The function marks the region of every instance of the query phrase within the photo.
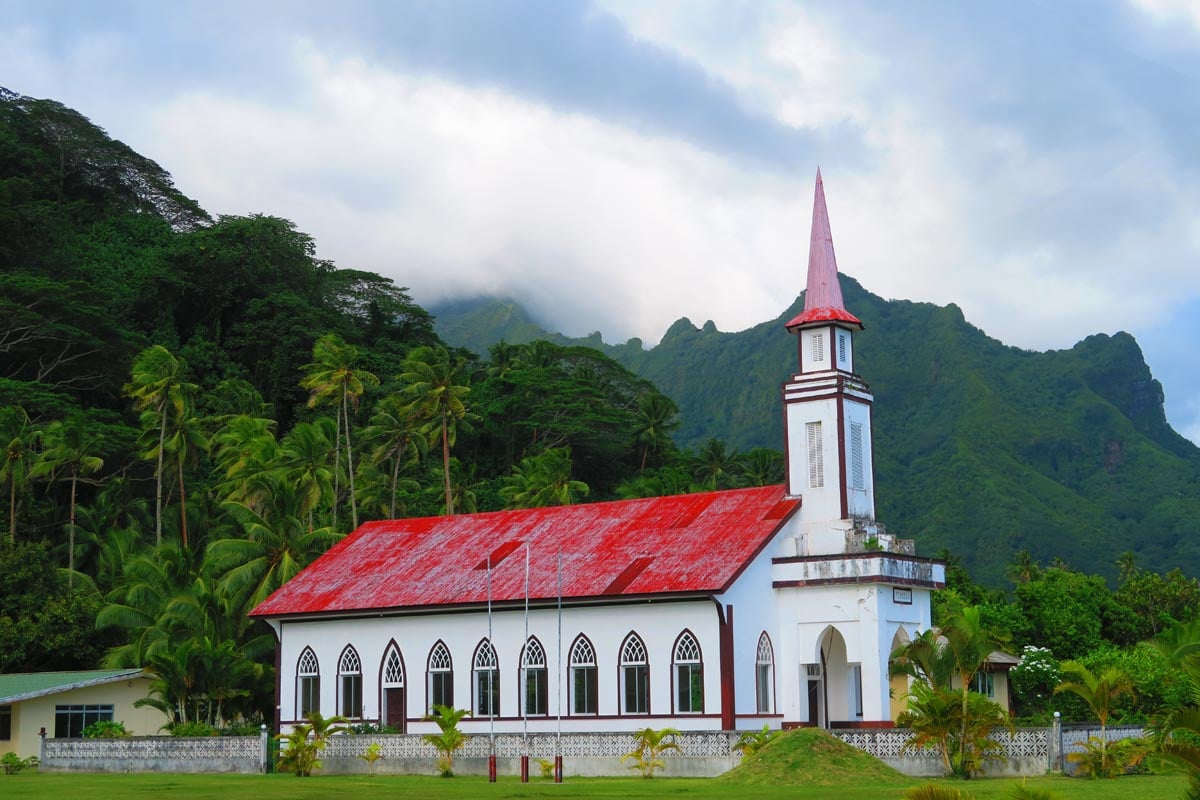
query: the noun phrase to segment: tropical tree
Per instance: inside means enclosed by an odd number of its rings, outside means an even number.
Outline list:
[[[169,434],[160,444],[175,469],[178,483],[180,499],[180,525],[182,544],[186,549],[189,545],[186,493],[184,474],[184,465],[196,461],[200,452],[207,452],[210,445],[202,430],[201,421],[190,413],[190,404],[184,408],[184,413],[172,415],[168,430]],[[152,447],[143,457],[152,458],[158,455]]]
[[[1107,748],[1106,727],[1113,705],[1124,694],[1134,695],[1133,683],[1128,673],[1116,667],[1109,667],[1096,674],[1077,661],[1065,661],[1060,665],[1059,670],[1064,679],[1054,690],[1055,694],[1067,692],[1077,695],[1091,708],[1101,725],[1100,744],[1101,774],[1108,774],[1109,766]]]
[[[144,429],[150,431],[158,427],[158,445],[148,450],[143,457],[156,458],[156,500],[155,517],[156,545],[162,545],[162,531],[163,468],[166,451],[165,444],[169,419],[173,416],[177,419],[187,418],[190,396],[197,386],[184,381],[183,377],[186,373],[186,362],[173,356],[164,346],[154,345],[142,352],[134,361],[130,382],[124,386],[125,394],[134,400],[135,409],[142,413],[141,421]]]
[[[957,736],[961,735],[961,703],[957,693],[946,687],[935,687],[924,681],[919,680],[913,682],[908,693],[907,708],[897,717],[897,724],[912,730],[912,736],[905,742],[904,749],[916,750],[933,747],[940,756],[945,773],[950,775],[954,769],[952,757],[957,749],[954,743]]]
[[[307,718],[308,722],[295,725],[289,735],[280,735],[276,738],[289,744],[279,758],[279,768],[285,771],[292,771],[299,777],[309,777],[314,770],[321,768],[320,753],[326,746],[328,737],[348,730],[341,724],[349,721],[345,717],[339,716],[325,718],[318,712],[311,712]]]
[[[450,470],[450,449],[456,441],[457,423],[467,418],[470,413],[466,398],[470,391],[466,359],[451,355],[445,348],[424,346],[413,350],[404,361],[405,372],[398,377],[406,384],[405,395],[416,413],[431,421],[440,432],[442,456],[446,515],[454,515],[454,508]]]
[[[729,450],[724,442],[710,437],[691,460],[694,477],[703,489],[715,490],[728,484],[740,465],[740,457],[735,450]]]
[[[778,451],[767,448],[753,448],[743,455],[741,463],[741,475],[743,483],[750,486],[765,486],[782,482],[784,477],[784,468],[783,455]]]
[[[569,448],[555,448],[525,459],[513,467],[512,473],[506,480],[500,491],[509,508],[535,508],[572,504],[577,498],[588,495],[589,487],[584,483],[570,478],[572,466]]]
[[[465,716],[472,716],[468,709],[456,709],[435,703],[430,714],[423,718],[427,721],[434,721],[439,729],[439,734],[424,734],[422,740],[434,746],[441,755],[438,764],[439,773],[444,777],[453,777],[453,754],[465,745],[469,737],[458,728],[459,723]]]
[[[986,627],[982,620],[982,609],[978,606],[966,606],[948,620],[941,628],[940,632],[945,641],[945,646],[953,659],[955,674],[960,684],[961,700],[961,729],[959,767],[964,777],[970,777],[968,765],[980,755],[972,749],[972,742],[968,735],[972,721],[969,714],[970,688],[976,675],[986,662],[991,654],[1004,646],[1006,638]]]
[[[513,345],[501,340],[489,347],[489,365],[486,371],[489,377],[505,378],[512,370],[519,368],[522,364],[523,347],[517,345]]]
[[[216,492],[221,500],[241,502],[257,509],[268,501],[271,489],[270,472],[276,468],[282,450],[273,433],[274,422],[261,417],[239,414],[227,417],[223,425],[212,436],[214,465],[219,476]]]
[[[334,497],[336,493],[336,469],[330,465],[329,455],[331,450],[329,419],[323,419],[308,423],[297,424],[282,440],[281,475],[283,482],[296,492],[298,502],[297,513],[305,516],[309,533],[315,529],[315,513],[324,498]]]
[[[28,417],[24,409],[18,406],[0,407],[0,444],[4,445],[0,457],[0,486],[7,484],[9,498],[9,515],[10,541],[15,542],[17,495],[27,487],[33,456],[30,439],[31,433]]]
[[[374,445],[370,461],[375,465],[390,463],[391,471],[389,517],[394,519],[396,514],[396,496],[401,470],[416,464],[428,449],[428,441],[422,430],[418,416],[411,404],[405,402],[398,395],[389,395],[379,405],[371,420],[371,425],[363,432],[364,439]]]
[[[313,362],[305,366],[306,375],[300,385],[310,391],[308,407],[316,407],[331,402],[335,404],[338,428],[335,444],[335,461],[339,457],[344,434],[353,528],[358,528],[357,504],[355,495],[350,406],[356,407],[367,386],[379,386],[378,376],[357,367],[358,349],[331,332],[321,337],[313,344]],[[337,476],[335,463],[335,493],[337,490]],[[333,522],[336,528],[336,499]]]
[[[97,440],[87,433],[86,420],[77,414],[50,424],[42,434],[43,450],[30,473],[30,477],[46,477],[52,480],[63,474],[70,480],[70,492],[68,534],[68,585],[73,586],[75,563],[77,486],[81,477],[95,472],[103,467],[103,460],[95,454],[98,448]]]
[[[657,453],[671,446],[671,432],[679,427],[678,408],[670,398],[658,392],[648,392],[638,397],[635,416],[634,439],[641,449],[639,473],[644,472],[649,454]]]

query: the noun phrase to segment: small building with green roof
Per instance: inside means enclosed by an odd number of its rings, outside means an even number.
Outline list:
[[[47,737],[79,737],[86,726],[99,720],[122,722],[133,735],[154,735],[167,720],[159,710],[150,707],[136,708],[134,702],[149,695],[150,678],[140,669],[78,671],[0,674],[0,755],[13,751],[23,758],[38,755],[40,732],[44,728]]]

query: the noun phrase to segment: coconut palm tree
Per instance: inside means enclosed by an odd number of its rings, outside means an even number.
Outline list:
[[[658,392],[649,392],[638,396],[633,431],[635,441],[642,449],[639,472],[644,472],[649,454],[658,452],[670,446],[671,442],[670,433],[679,427],[678,408],[671,399]]]
[[[710,437],[691,460],[693,473],[702,489],[715,490],[727,484],[740,465],[740,457],[735,450],[729,450],[724,442]]]
[[[404,393],[415,413],[431,421],[440,432],[442,455],[446,515],[454,515],[454,506],[450,470],[450,449],[456,440],[457,423],[470,415],[466,398],[470,391],[466,359],[451,355],[444,347],[418,347],[407,356],[404,363],[405,372],[399,377],[406,385]]]
[[[315,528],[315,514],[323,499],[336,497],[336,470],[330,462],[332,424],[327,418],[311,422],[297,424],[282,440],[281,473],[283,481],[297,493],[299,503],[297,513],[305,516],[310,534]]]
[[[175,357],[162,345],[154,345],[142,352],[134,361],[130,382],[124,386],[125,395],[134,400],[135,409],[142,413],[141,422],[146,431],[158,428],[158,445],[145,451],[154,455],[143,457],[156,458],[156,502],[155,517],[156,545],[162,545],[162,518],[163,472],[168,421],[173,416],[180,419],[188,417],[189,400],[197,386],[183,381],[187,363]]]
[[[964,777],[970,777],[969,763],[979,755],[971,750],[971,742],[968,736],[970,721],[969,711],[970,689],[976,675],[992,653],[1004,646],[1006,638],[985,627],[982,620],[982,609],[977,606],[967,606],[947,620],[939,631],[954,662],[954,672],[960,683],[961,701],[961,731],[959,761],[959,768]]]
[[[313,346],[313,362],[305,366],[306,375],[300,385],[310,391],[308,406],[313,408],[331,402],[335,404],[338,421],[338,432],[335,442],[335,451],[339,458],[343,431],[345,443],[353,528],[359,527],[355,495],[350,406],[356,407],[367,386],[379,386],[378,376],[356,366],[358,354],[357,348],[344,342],[338,335],[330,333],[319,338]],[[335,463],[335,494],[337,490],[337,476]],[[336,500],[333,521],[336,527]]]
[[[516,465],[500,490],[500,495],[506,499],[508,508],[537,508],[550,506],[569,505],[580,497],[588,495],[589,487],[584,483],[570,478],[572,467],[569,448],[554,448],[535,456],[526,458]]]
[[[33,432],[30,428],[29,419],[24,409],[17,406],[11,406],[0,409],[0,482],[0,486],[7,484],[9,498],[9,516],[10,540],[15,542],[17,495],[28,485],[29,473],[33,456],[30,440]]]
[[[364,432],[364,439],[375,446],[370,459],[377,466],[390,461],[391,469],[389,518],[395,519],[397,489],[400,475],[402,470],[415,464],[428,451],[428,441],[419,422],[419,417],[411,404],[405,402],[400,396],[391,395],[381,401],[371,420],[371,424]]]
[[[98,448],[98,440],[87,433],[84,420],[79,414],[73,414],[48,426],[42,435],[43,450],[30,473],[30,477],[46,477],[52,481],[63,475],[70,481],[70,493],[68,535],[68,584],[73,587],[75,563],[77,486],[81,477],[95,472],[103,467],[103,460],[95,454]]]

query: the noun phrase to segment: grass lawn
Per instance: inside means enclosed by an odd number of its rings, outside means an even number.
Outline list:
[[[514,777],[505,776],[495,785],[480,777],[443,778],[415,776],[318,776],[305,779],[289,775],[212,775],[23,773],[15,776],[0,776],[0,796],[8,800],[31,798],[115,798],[119,800],[163,800],[166,795],[197,800],[329,800],[333,798],[359,798],[373,800],[378,797],[439,798],[680,798],[687,800],[801,797],[810,800],[874,800],[902,797],[905,786],[867,782],[844,786],[778,786],[737,784],[708,779],[570,778],[559,786],[539,778],[523,785]],[[1044,777],[1028,779],[1028,786],[1049,789],[1065,800],[1174,800],[1182,795],[1187,783],[1182,775],[1131,776],[1114,780],[1092,780]],[[982,779],[969,781],[938,781],[970,792],[978,800],[999,800],[1008,796],[1017,779]]]

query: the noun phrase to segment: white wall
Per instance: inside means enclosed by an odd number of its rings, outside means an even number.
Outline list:
[[[854,400],[848,397],[843,404],[843,438],[846,448],[847,470],[847,503],[850,516],[875,518],[872,434],[870,405]],[[851,452],[852,444],[851,427],[856,424],[862,426],[863,483],[861,489],[855,488],[851,473],[852,457]]]
[[[538,637],[546,652],[549,690],[549,717],[541,719],[530,718],[529,730],[553,730],[557,727],[558,694],[562,685],[563,731],[626,730],[669,724],[682,729],[715,729],[720,727],[720,653],[717,608],[710,600],[565,608],[563,612],[561,670],[558,665],[557,617],[554,608],[529,611],[529,634]],[[337,711],[337,662],[347,643],[355,646],[363,664],[363,719],[375,720],[380,717],[379,673],[385,649],[394,637],[400,648],[405,665],[409,731],[435,730],[433,724],[418,721],[426,712],[426,665],[430,650],[439,638],[449,647],[453,660],[455,706],[472,708],[472,658],[480,641],[489,634],[486,612],[468,612],[310,621],[285,621],[282,626],[280,685],[281,719],[285,725],[297,719],[295,669],[304,646],[311,646],[320,661],[321,712],[328,716]],[[499,662],[501,716],[495,720],[495,731],[521,731],[519,658],[524,639],[524,611],[496,611],[493,616],[494,641]],[[693,632],[701,648],[704,666],[704,714],[672,716],[672,658],[675,641],[684,628]],[[639,634],[646,646],[650,667],[650,718],[670,717],[670,722],[647,722],[647,715],[627,716],[620,713],[618,651],[630,630]],[[587,634],[596,650],[599,715],[584,717],[571,716],[566,682],[558,679],[567,673],[570,647],[579,632]],[[464,722],[467,732],[487,732],[487,717]]]

